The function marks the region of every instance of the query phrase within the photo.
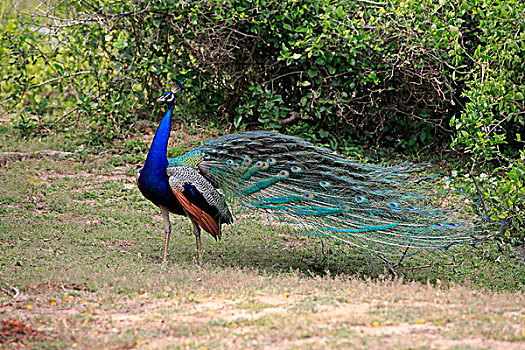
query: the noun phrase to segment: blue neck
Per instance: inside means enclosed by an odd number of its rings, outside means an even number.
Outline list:
[[[171,123],[171,117],[174,107],[170,107],[162,120],[157,130],[153,141],[147,156],[144,166],[141,171],[138,181],[139,188],[146,198],[158,206],[164,206],[173,213],[184,215],[184,210],[170,188],[167,173],[168,160],[167,159],[167,146],[170,133]]]
[[[170,107],[162,120],[156,132],[146,160],[143,168],[141,172],[141,175],[166,177],[166,182],[167,180],[166,169],[168,164],[167,157],[167,147],[170,134],[171,124],[171,118],[174,107]]]

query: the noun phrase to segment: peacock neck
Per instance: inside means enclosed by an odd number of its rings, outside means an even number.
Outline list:
[[[160,175],[166,176],[166,169],[168,164],[167,155],[167,147],[170,134],[171,124],[171,118],[173,110],[173,107],[167,109],[167,111],[158,128],[155,135],[142,171],[141,173],[146,173],[149,175]]]

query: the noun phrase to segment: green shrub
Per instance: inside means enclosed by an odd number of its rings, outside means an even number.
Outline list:
[[[525,130],[524,102],[525,80],[525,2],[510,0],[502,2],[489,3],[485,1],[473,1],[472,13],[476,16],[480,33],[478,45],[471,58],[477,65],[466,77],[467,87],[464,94],[468,101],[459,118],[452,118],[452,125],[458,130],[452,145],[471,155],[473,164],[470,177],[461,179],[469,185],[470,192],[477,198],[476,212],[485,216],[495,224],[492,229],[500,231],[498,237],[504,241],[517,245],[525,244],[525,158],[521,136]]]
[[[59,23],[22,13],[22,20],[36,23],[26,29],[21,38],[36,26],[42,29],[27,38],[28,48],[22,52],[11,52],[11,56],[26,68],[26,79],[36,64],[20,59],[26,56],[45,68],[31,86],[10,78],[20,92],[49,80],[54,84],[47,87],[61,116],[73,109],[90,130],[89,139],[96,143],[121,135],[139,119],[159,114],[152,111],[152,100],[176,78],[186,84],[185,111],[191,116],[226,121],[238,127],[286,129],[310,139],[330,143],[335,147],[350,147],[354,142],[381,143],[415,151],[422,146],[445,140],[451,135],[448,125],[452,115],[459,116],[461,105],[457,102],[465,85],[463,77],[474,63],[468,56],[475,48],[476,24],[469,19],[467,6],[460,1],[437,4],[432,1],[414,2],[396,1],[383,4],[364,1],[331,2],[312,0],[260,1],[252,2],[241,0],[208,2],[163,0],[154,2],[102,0],[71,0],[52,4],[52,13],[64,19]],[[35,95],[25,95],[22,103],[35,105],[39,102]],[[6,94],[13,96],[12,88]]]

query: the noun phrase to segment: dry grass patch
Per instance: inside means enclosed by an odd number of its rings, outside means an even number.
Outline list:
[[[313,279],[294,276],[283,277],[276,283],[273,278],[261,278],[249,273],[245,274],[245,281],[238,280],[240,271],[226,270],[221,272],[189,271],[182,273],[188,277],[200,275],[200,282],[217,288],[165,288],[172,295],[168,297],[150,294],[118,295],[101,290],[92,292],[76,291],[51,297],[35,294],[22,301],[4,303],[1,312],[41,330],[50,340],[92,348],[97,344],[112,344],[116,347],[135,346],[148,349],[167,348],[192,348],[227,349],[233,347],[252,349],[332,348],[349,346],[357,348],[426,348],[435,349],[480,348],[521,349],[525,340],[525,296],[521,293],[496,293],[459,286],[443,288],[400,281],[367,281],[344,277]],[[230,288],[223,285],[229,278],[243,285]],[[250,288],[250,278],[257,278],[259,288]],[[173,267],[166,272],[174,274]],[[222,293],[216,290],[220,284]],[[292,286],[295,292],[287,292]]]

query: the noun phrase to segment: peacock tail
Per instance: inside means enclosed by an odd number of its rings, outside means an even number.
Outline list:
[[[363,164],[348,160],[328,149],[315,146],[300,138],[269,132],[245,132],[225,136],[207,142],[201,147],[194,149],[179,157],[168,160],[168,176],[178,180],[170,186],[179,186],[182,192],[188,183],[194,184],[215,210],[214,218],[220,224],[233,222],[228,206],[259,211],[287,223],[304,234],[331,238],[370,251],[385,255],[398,255],[410,248],[437,250],[447,250],[454,245],[473,245],[477,241],[470,222],[455,217],[449,209],[433,208],[422,186],[425,178],[418,175],[424,166],[411,164],[387,167]]]

